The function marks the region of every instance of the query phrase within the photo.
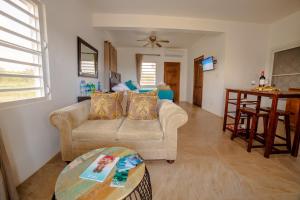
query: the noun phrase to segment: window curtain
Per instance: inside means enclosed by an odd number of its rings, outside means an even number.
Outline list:
[[[136,72],[137,78],[137,82],[140,86],[141,72],[141,68],[142,64],[143,54],[136,54]]]

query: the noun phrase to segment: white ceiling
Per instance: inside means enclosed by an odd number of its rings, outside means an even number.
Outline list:
[[[202,37],[206,35],[208,35],[219,34],[215,32],[193,31],[188,31],[166,30],[156,30],[140,29],[138,30],[109,30],[108,32],[112,38],[114,46],[119,47],[141,47],[147,42],[141,42],[136,40],[142,39],[146,39],[151,33],[155,33],[155,36],[156,34],[158,40],[168,40],[171,42],[169,43],[161,43],[163,47],[168,48],[187,48]]]
[[[245,22],[266,23],[271,23],[292,13],[300,10],[300,0],[90,0],[92,3],[93,12],[112,13],[142,14],[151,15],[178,16],[189,17],[204,18],[239,21]]]

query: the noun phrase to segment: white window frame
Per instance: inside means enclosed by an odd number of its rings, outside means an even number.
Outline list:
[[[40,97],[35,97],[31,98],[12,101],[0,103],[0,110],[7,109],[33,103],[51,100],[50,84],[49,69],[49,59],[48,44],[48,40],[47,33],[45,5],[39,0],[29,0],[38,5],[39,22],[40,30],[41,50],[42,56],[41,54],[42,61],[43,83],[44,96]]]
[[[272,81],[273,76],[277,76],[273,74],[274,62],[275,57],[275,53],[286,50],[299,47],[300,45],[300,39],[299,41],[285,45],[280,47],[274,48],[272,49],[270,54],[269,54],[270,56],[268,68],[267,67],[268,73],[266,74],[270,75],[267,77],[270,77],[270,81],[269,79],[270,84],[273,84]]]
[[[153,61],[143,61],[142,64],[141,68],[141,72],[140,76],[142,77],[142,69],[143,63],[155,63],[155,78],[154,85],[142,85],[141,83],[141,79],[140,82],[140,86],[143,88],[151,88],[156,87],[157,83],[157,66],[158,66],[157,62]]]

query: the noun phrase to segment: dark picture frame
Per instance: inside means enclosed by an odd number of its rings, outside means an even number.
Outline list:
[[[82,77],[97,78],[98,78],[98,50],[94,47],[81,38],[79,37],[77,37],[77,45],[78,63],[78,76]],[[92,62],[93,66],[88,66],[92,69],[86,70],[87,65],[85,68],[84,68],[82,64],[84,60],[82,59],[84,54],[92,54],[93,56],[94,57]],[[91,52],[83,52],[82,46],[89,50]],[[87,71],[91,71],[92,72],[87,72]]]

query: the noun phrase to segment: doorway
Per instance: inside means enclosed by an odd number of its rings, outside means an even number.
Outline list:
[[[174,102],[179,102],[180,88],[180,63],[176,62],[165,62],[164,65],[164,82],[168,85],[169,85],[172,90],[173,90],[174,94]]]
[[[202,61],[204,58],[203,54],[202,56],[199,57],[194,59],[194,80],[193,97],[193,104],[197,106],[202,107],[202,101],[203,83],[203,72]]]

